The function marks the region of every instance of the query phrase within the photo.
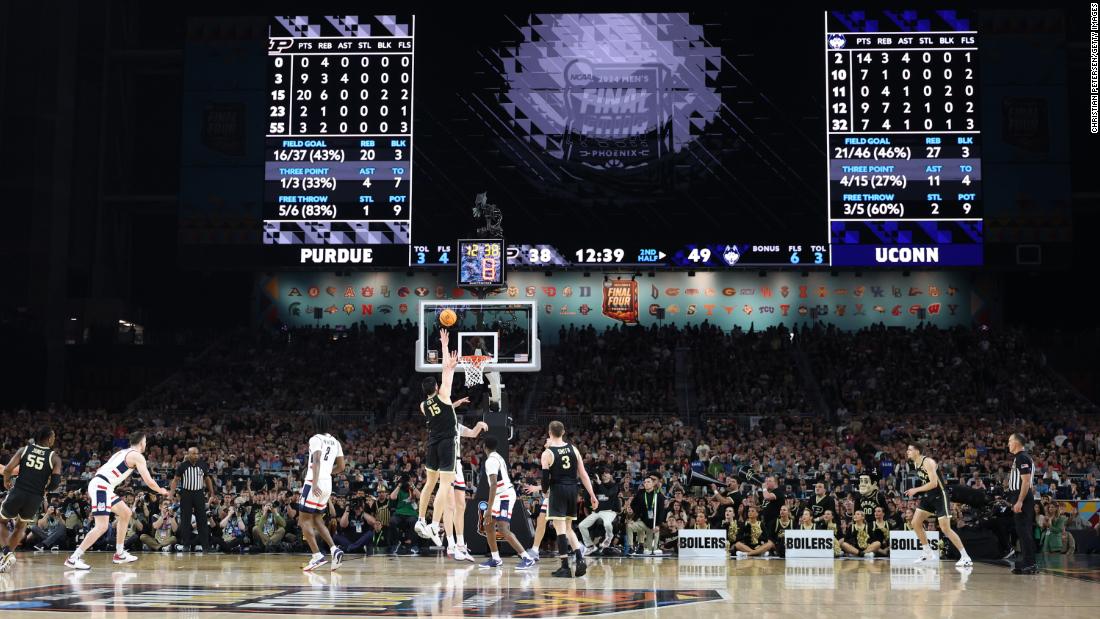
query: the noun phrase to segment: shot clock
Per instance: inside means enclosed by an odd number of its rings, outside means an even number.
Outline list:
[[[458,252],[458,282],[459,287],[484,288],[498,288],[504,285],[506,258],[506,247],[503,239],[460,239],[457,244]]]

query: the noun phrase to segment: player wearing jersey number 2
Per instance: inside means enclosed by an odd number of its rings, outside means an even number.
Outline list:
[[[330,569],[335,571],[342,563],[343,552],[333,541],[329,530],[324,521],[332,488],[332,476],[343,472],[345,464],[341,443],[329,433],[330,420],[327,416],[319,415],[313,419],[316,433],[309,441],[307,468],[298,507],[299,521],[303,536],[312,553],[310,561],[303,566],[303,571],[312,571],[328,562],[318,548],[316,537],[319,534],[329,547],[332,561]]]

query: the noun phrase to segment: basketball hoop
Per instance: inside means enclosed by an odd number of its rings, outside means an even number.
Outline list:
[[[468,355],[458,357],[458,365],[465,375],[465,386],[470,387],[479,384],[483,384],[484,380],[483,375],[483,366],[492,358],[487,355]]]

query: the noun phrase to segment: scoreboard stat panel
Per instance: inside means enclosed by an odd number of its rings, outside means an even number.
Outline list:
[[[978,38],[967,20],[955,19],[951,12],[941,12],[937,23],[887,13],[882,19],[871,20],[863,13],[833,13],[826,13],[825,39],[830,242],[832,266],[907,265],[974,266],[983,263],[983,214],[981,198],[980,121],[978,98]]]
[[[408,263],[411,234],[413,143],[413,86],[414,28],[413,15],[333,16],[283,16],[269,20],[268,57],[268,105],[263,213],[264,243],[286,253],[287,263]]]

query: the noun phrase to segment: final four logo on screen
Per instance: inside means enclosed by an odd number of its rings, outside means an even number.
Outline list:
[[[739,260],[741,256],[738,246],[734,245],[726,245],[722,255],[724,260],[728,266],[734,266]]]
[[[841,49],[845,47],[846,43],[846,39],[843,35],[839,34],[834,34],[829,36],[828,42],[830,49]]]

